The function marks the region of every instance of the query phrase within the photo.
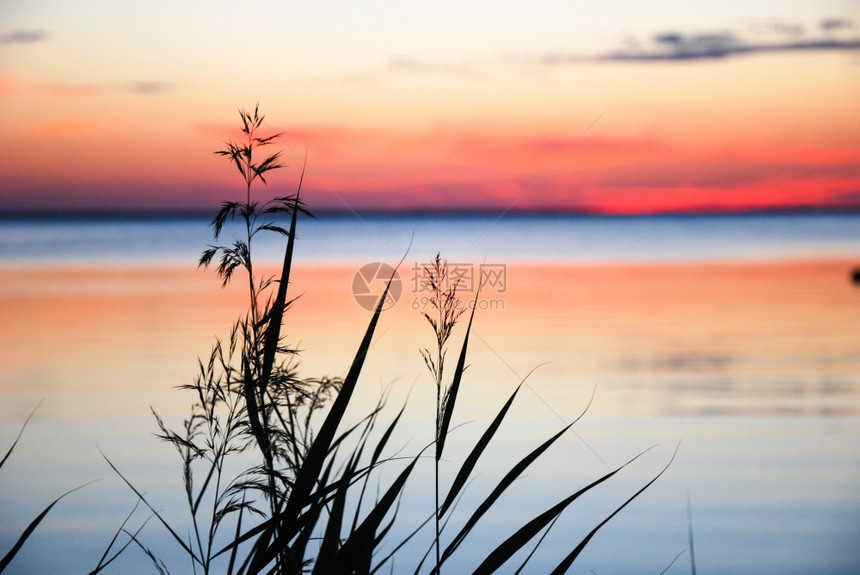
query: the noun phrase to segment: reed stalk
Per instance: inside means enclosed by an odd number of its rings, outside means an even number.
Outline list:
[[[446,344],[451,335],[456,322],[465,310],[457,296],[458,280],[451,281],[447,262],[441,260],[441,256],[438,252],[430,266],[424,266],[423,286],[430,294],[428,300],[432,309],[430,313],[425,311],[421,313],[431,326],[436,338],[436,347],[433,353],[427,348],[419,350],[434,380],[436,388],[435,434],[434,439],[436,447],[434,460],[435,538],[436,565],[441,565],[440,543],[441,529],[440,482],[439,467],[447,434],[446,415],[449,405],[452,412],[456,396],[456,388],[452,397],[452,386],[444,386],[444,361],[447,353]]]
[[[423,558],[411,557],[400,560],[415,563],[415,573],[438,574],[482,525],[489,510],[498,504],[531,465],[564,436],[576,420],[512,463],[509,469],[473,510],[465,510],[461,529],[444,543],[445,527],[487,449],[505,421],[520,388],[515,389],[455,471],[452,483],[444,489],[440,477],[440,466],[466,364],[468,345],[477,306],[473,304],[453,372],[446,372],[447,344],[464,310],[446,262],[438,255],[426,271],[432,309],[423,314],[435,332],[436,348],[420,350],[437,388],[434,441],[413,455],[387,454],[388,446],[397,435],[403,409],[378,433],[385,401],[357,422],[349,423],[345,415],[357,388],[386,300],[392,277],[377,302],[344,379],[300,377],[297,352],[281,342],[281,326],[292,302],[287,299],[299,213],[308,214],[300,198],[302,176],[296,193],[259,203],[252,193],[252,183],[281,166],[278,152],[257,159],[258,149],[273,144],[282,135],[258,136],[264,121],[256,107],[253,112],[239,111],[245,137],[241,143],[229,142],[218,153],[232,161],[243,178],[243,201],[226,201],[211,222],[216,242],[228,221],[238,216],[244,224],[244,236],[227,245],[211,245],[204,251],[199,264],[205,267],[220,256],[217,272],[223,286],[240,267],[248,274],[248,312],[235,323],[228,341],[217,341],[207,362],[200,361],[195,383],[183,387],[195,395],[190,418],[175,432],[155,414],[160,438],[174,446],[182,462],[184,490],[191,526],[185,529],[173,525],[144,494],[108,460],[111,466],[188,556],[196,572],[247,575],[351,574],[365,575],[394,569],[394,560],[409,541],[422,538],[429,523],[434,531]],[[517,571],[521,572],[562,513],[580,496],[608,480],[639,458],[640,454],[517,527],[484,558],[476,558],[475,573],[495,573],[527,546],[534,546]],[[402,537],[392,540],[402,498],[417,463],[432,445],[434,449],[434,511]],[[256,278],[253,263],[252,240],[260,232],[276,232],[286,239],[283,263],[279,277]],[[559,564],[554,572],[564,573],[597,531],[656,480],[659,474],[591,531]],[[254,453],[264,461],[229,475],[227,462]],[[161,572],[165,567],[156,554],[142,542],[139,533],[122,529]],[[272,218],[287,215],[290,225],[282,226]],[[373,483],[378,485],[376,496],[369,495]]]

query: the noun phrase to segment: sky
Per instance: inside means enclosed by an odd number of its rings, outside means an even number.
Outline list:
[[[0,211],[206,210],[243,196],[243,184],[231,163],[212,153],[240,135],[238,109],[259,107],[266,117],[262,136],[283,132],[271,150],[281,150],[286,165],[255,192],[260,199],[294,192],[306,158],[302,193],[311,208],[363,212],[383,210],[533,210],[627,214],[668,212],[860,208],[860,0],[759,0],[679,3],[661,0],[462,2],[405,3],[168,1],[0,0]]]

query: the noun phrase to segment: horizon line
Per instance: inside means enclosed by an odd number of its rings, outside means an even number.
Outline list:
[[[504,217],[549,217],[553,216],[611,218],[624,218],[674,216],[724,216],[812,214],[860,214],[860,206],[779,206],[752,208],[705,207],[701,208],[619,212],[607,210],[562,208],[526,208],[511,210],[505,213]],[[165,209],[151,208],[129,208],[35,209],[31,208],[13,209],[0,209],[0,219],[111,219],[211,217],[217,208],[194,208]],[[367,217],[498,217],[502,211],[488,207],[461,208],[378,208],[363,210],[351,210],[335,208],[319,208],[311,212],[316,217],[346,218],[359,216]]]

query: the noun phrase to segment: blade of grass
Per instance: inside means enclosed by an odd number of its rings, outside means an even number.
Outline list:
[[[242,506],[239,508],[237,521],[233,539],[237,540],[240,536],[246,500],[245,497],[246,494],[243,490],[242,497]],[[228,564],[227,575],[232,575],[234,571],[235,563],[238,551],[238,545],[231,550]]]
[[[534,555],[549,533],[556,523],[560,516],[558,514],[550,523],[545,530],[532,549],[528,554],[514,574],[515,575],[522,573],[528,563]]]
[[[274,560],[281,550],[287,549],[290,542],[298,533],[300,536],[294,546],[295,552],[289,548],[289,552],[297,557],[303,555],[303,545],[309,537],[323,508],[329,503],[342,486],[348,487],[363,478],[373,468],[365,467],[353,471],[350,477],[331,482],[328,480],[329,472],[335,461],[333,456],[329,461],[327,470],[314,481],[320,485],[320,488],[307,494],[299,513],[289,510],[276,514],[269,520],[257,526],[215,554],[216,556],[255,536],[259,536],[247,561],[248,565],[247,573],[257,573]],[[349,434],[358,427],[354,426],[345,433]],[[342,441],[342,435],[335,443]],[[272,537],[277,532],[276,537]]]
[[[647,450],[638,454],[627,462],[564,499],[546,511],[537,516],[527,523],[490,553],[481,565],[476,569],[475,574],[486,574],[493,573],[547,525],[552,521],[574,501],[583,494],[610,478],[648,451]]]
[[[376,307],[350,368],[338,394],[314,441],[309,450],[302,467],[298,470],[294,486],[287,504],[286,515],[297,514],[304,505],[326,457],[338,427],[344,415],[356,385],[372,341],[373,335],[379,320],[394,275],[389,279]]]
[[[659,575],[665,575],[676,561],[683,555],[686,550],[685,548],[684,550],[680,551],[672,560],[663,571],[661,571]]]
[[[329,501],[339,493],[341,489],[348,489],[348,482],[329,481],[337,458],[332,457],[322,474],[319,482],[323,489],[316,496],[316,503],[310,506],[302,513],[301,518],[303,525],[294,541],[290,547],[290,556],[300,558],[305,556],[307,545],[315,533],[317,524],[323,512],[329,506]],[[334,496],[328,494],[334,492]],[[347,482],[347,486],[342,485]]]
[[[30,523],[20,536],[13,546],[0,561],[0,573],[2,573],[24,544],[41,522],[54,506],[57,503],[66,496],[87,486],[98,480],[94,480],[72,489],[64,493],[58,497],[52,502],[34,519]]]
[[[398,553],[400,549],[406,545],[410,541],[435,518],[435,513],[429,515],[411,532],[398,543],[368,574],[372,575],[381,568]],[[421,564],[416,569],[415,573],[417,574],[420,570]],[[426,558],[432,550],[431,548],[424,557]]]
[[[22,437],[23,433],[31,418],[42,403],[41,401],[37,405],[29,414],[22,425],[16,438],[0,462],[0,468],[1,468],[13,451],[21,437]]]
[[[480,284],[474,302],[465,334],[451,386],[446,393],[447,397],[442,420],[437,438],[436,453],[435,457],[437,462],[441,459],[444,447],[460,384],[465,367],[466,358],[468,343],[475,312],[478,306],[477,302],[480,295]]]
[[[372,468],[377,466],[381,453],[391,436],[405,410],[406,405],[404,404],[400,411],[386,430],[377,445],[373,453],[370,461],[368,467]],[[352,529],[354,531],[357,525],[361,506],[370,477],[369,473],[365,478],[359,495],[353,520]]]
[[[269,314],[269,320],[266,331],[264,345],[263,368],[260,385],[264,389],[270,377],[280,337],[280,331],[286,304],[286,298],[291,270],[291,265],[294,249],[297,218],[299,211],[300,193],[306,166],[306,156],[305,163],[302,170],[298,187],[295,196],[281,276],[277,294]]]
[[[518,462],[502,479],[490,494],[475,511],[461,530],[444,551],[441,559],[442,563],[453,553],[471,531],[482,516],[489,510],[508,487],[543,453],[574,424],[570,423]]]
[[[346,500],[350,484],[350,478],[357,462],[351,457],[341,477],[345,480],[336,493],[328,517],[314,568],[313,575],[325,575],[328,571],[327,558],[334,557],[341,546],[341,532],[346,504]]]
[[[676,448],[670,460],[658,474],[629,498],[611,514],[595,527],[590,532],[564,560],[553,570],[552,575],[562,575],[567,572],[570,566],[597,532],[601,528],[623,509],[656,481],[670,466],[678,452],[679,444]],[[625,466],[630,463],[629,461]]]
[[[250,365],[248,358],[244,357],[242,359],[244,379],[243,386],[243,391],[246,403],[246,411],[249,424],[260,449],[270,469],[272,469],[273,463],[273,458],[270,447],[269,437],[263,427],[260,417],[260,408],[257,398],[257,393]]]
[[[353,565],[362,560],[364,554],[373,548],[374,535],[377,531],[381,523],[399,496],[405,485],[408,478],[421,456],[420,453],[401,473],[361,524],[347,540],[333,559],[330,573],[351,573]]]
[[[170,573],[163,561],[156,556],[151,549],[142,544],[136,536],[126,532],[131,538],[131,539],[151,561],[154,567],[159,574],[160,575],[170,575]]]
[[[688,529],[689,548],[691,567],[691,574],[696,575],[695,555],[694,548],[693,531],[692,522],[691,503],[689,489],[687,491],[687,507]]]
[[[496,432],[512,404],[522,385],[522,383],[516,387],[516,388],[496,417],[476,444],[472,451],[462,465],[451,486],[448,494],[440,509],[440,515],[444,515],[450,506],[455,500],[460,491],[466,483],[478,460]]]
[[[139,506],[140,501],[136,501],[132,510],[126,517],[114,534],[111,540],[99,560],[95,569],[87,575],[95,575],[100,572],[116,559],[132,542],[130,538],[116,553],[114,553],[109,559],[108,556],[116,541],[121,532],[125,532],[125,527]],[[139,528],[136,533],[141,531],[148,521],[148,518]]]
[[[144,496],[118,469],[101,450],[99,450],[102,456],[114,471],[149,509],[168,531],[171,535],[180,545],[183,549],[195,563],[202,565],[203,562],[167,522],[155,509]]]

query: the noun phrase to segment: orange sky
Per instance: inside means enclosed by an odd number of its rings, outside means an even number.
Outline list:
[[[582,210],[607,213],[860,206],[860,15],[850,2],[726,3],[719,9],[678,9],[654,0],[639,4],[620,2],[606,13],[543,2],[493,11],[491,6],[460,8],[452,20],[443,9],[392,8],[371,3],[362,12],[318,6],[285,13],[280,5],[258,2],[241,15],[224,5],[202,14],[167,3],[132,2],[96,11],[84,2],[10,2],[0,7],[0,210],[163,210],[209,208],[241,192],[241,183],[229,163],[211,153],[239,127],[236,110],[260,102],[269,130],[286,132],[280,146],[290,166],[271,177],[269,195],[293,192],[304,152],[310,150],[305,193],[311,207],[364,211],[389,209]]]

